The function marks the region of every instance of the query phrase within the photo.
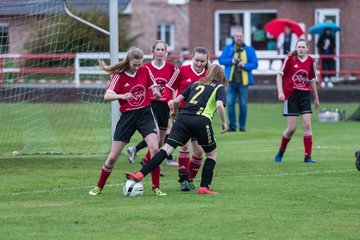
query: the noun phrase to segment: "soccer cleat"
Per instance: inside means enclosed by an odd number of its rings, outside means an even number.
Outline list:
[[[280,153],[279,151],[275,157],[274,161],[277,162],[281,162],[282,161],[282,157],[283,157]]]
[[[191,181],[189,181],[189,184],[190,190],[195,190],[196,189],[196,185]]]
[[[130,163],[134,163],[136,158],[137,153],[136,152],[136,147],[128,147],[127,149],[128,155],[128,159]]]
[[[153,189],[153,194],[157,196],[166,196],[167,194],[163,192],[158,188],[154,188],[156,189]]]
[[[196,193],[201,194],[218,194],[218,192],[211,191],[213,190],[206,187],[199,187],[198,192]]]
[[[88,193],[92,196],[96,196],[100,194],[102,190],[102,188],[101,188],[97,186]]]
[[[167,159],[166,161],[166,165],[171,166],[179,166],[177,161],[173,159]]]
[[[356,151],[358,152],[355,152],[355,159],[356,157],[355,165],[358,171],[359,170],[360,172],[360,151]]]
[[[189,182],[186,180],[180,183],[181,184],[180,189],[182,191],[190,191],[191,188]]]
[[[127,179],[137,181],[135,182],[140,182],[144,177],[144,175],[140,172],[128,172],[125,174]]]
[[[307,157],[309,158],[305,158],[304,161],[306,163],[316,163],[316,160],[312,159],[310,158],[312,157]]]
[[[163,172],[160,170],[160,177],[164,177],[165,176]]]

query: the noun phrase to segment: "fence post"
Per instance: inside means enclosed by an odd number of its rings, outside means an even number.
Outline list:
[[[78,53],[76,53],[75,56],[75,63],[74,61],[75,67],[75,74],[74,78],[75,82],[75,87],[78,88],[80,87],[80,62]]]
[[[321,87],[323,79],[323,72],[322,74],[323,69],[322,71],[323,66],[322,61],[323,60],[322,55],[319,55],[319,77],[318,86],[321,90],[322,86]]]
[[[3,87],[3,59],[0,55],[0,87]]]

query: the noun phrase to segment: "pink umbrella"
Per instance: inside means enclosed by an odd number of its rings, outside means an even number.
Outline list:
[[[290,26],[291,30],[299,37],[304,34],[304,33],[299,24],[299,23],[296,22],[292,20],[284,18],[281,19],[279,18],[272,20],[265,25],[264,28],[267,32],[276,38],[280,35],[280,33],[284,32],[285,26]]]

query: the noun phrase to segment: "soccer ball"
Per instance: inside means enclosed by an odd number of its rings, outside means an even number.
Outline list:
[[[142,182],[137,182],[133,180],[126,180],[126,181],[123,186],[123,192],[125,196],[127,196],[134,197],[143,195],[144,190]]]

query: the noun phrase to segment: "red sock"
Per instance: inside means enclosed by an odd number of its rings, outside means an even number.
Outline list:
[[[179,151],[178,160],[179,168],[179,172],[182,173],[187,173],[189,172],[190,156],[189,152],[187,152]]]
[[[281,143],[279,151],[280,153],[284,153],[290,140],[292,139],[290,138],[286,138],[283,134],[281,141]]]
[[[160,170],[161,170],[159,166],[152,171],[151,170],[152,186],[153,191],[156,188],[160,188]],[[151,155],[149,149],[143,159],[143,162],[144,164],[151,159]]]
[[[145,156],[144,156],[142,161],[144,162],[142,163],[145,163],[149,160],[151,159],[150,151],[148,150]]]
[[[103,188],[107,180],[111,173],[113,168],[109,168],[104,164],[101,170],[101,172],[97,185],[98,187]]]
[[[152,171],[151,170],[152,186],[153,191],[156,188],[160,188],[160,168],[159,166],[157,167]]]
[[[307,135],[309,136],[304,136],[303,139],[305,151],[305,158],[310,157],[312,152],[312,135]]]
[[[189,180],[192,181],[193,181],[197,174],[201,166],[202,160],[203,158],[202,157],[200,158],[193,156],[192,157],[190,164],[189,171],[190,169]]]

